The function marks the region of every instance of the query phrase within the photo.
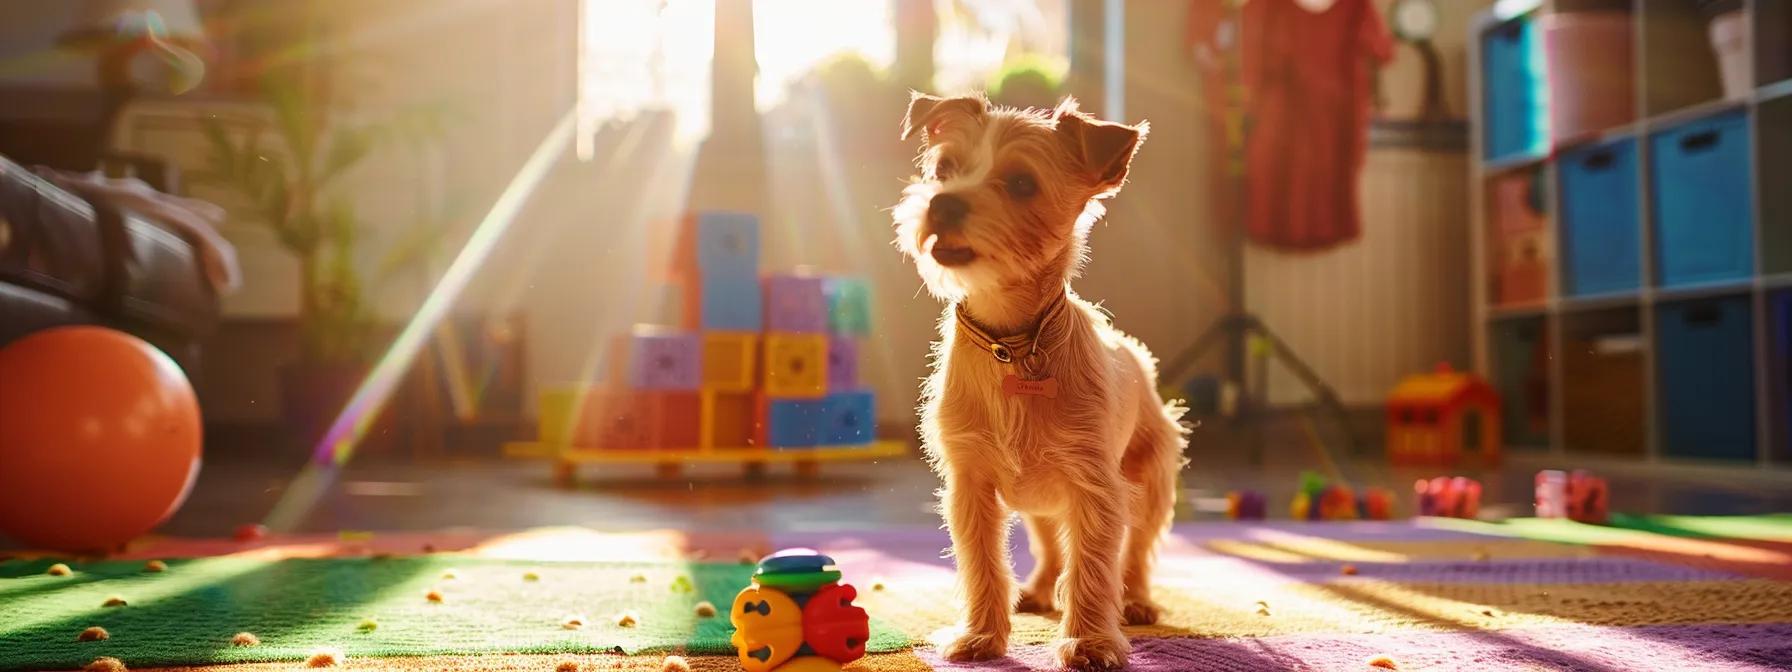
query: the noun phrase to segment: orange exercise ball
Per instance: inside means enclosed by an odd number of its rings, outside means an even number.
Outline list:
[[[37,332],[0,349],[0,534],[32,547],[72,552],[110,551],[154,528],[181,506],[198,472],[201,453],[201,420],[195,393],[177,364],[157,348],[131,335],[102,327],[74,326]]]

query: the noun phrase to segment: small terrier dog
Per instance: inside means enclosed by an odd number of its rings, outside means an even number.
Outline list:
[[[933,370],[922,391],[920,431],[926,453],[943,482],[940,505],[953,542],[963,607],[962,632],[942,650],[951,661],[982,660],[1005,655],[1012,611],[1062,613],[1057,655],[1063,666],[1082,671],[1124,667],[1130,647],[1119,625],[1155,623],[1160,609],[1150,598],[1149,578],[1156,543],[1169,526],[1186,439],[1181,407],[1163,403],[1156,390],[1156,361],[1142,344],[1114,328],[1106,315],[1067,286],[1085,260],[1088,231],[1105,211],[1099,201],[1118,193],[1149,126],[1103,122],[1079,111],[1073,98],[1051,110],[994,108],[981,95],[945,99],[916,93],[909,104],[902,137],[922,136],[919,172],[893,211],[899,249],[912,259],[929,292],[947,303],[933,351]],[[1023,517],[1037,567],[1016,593],[1007,547],[1009,512]]]

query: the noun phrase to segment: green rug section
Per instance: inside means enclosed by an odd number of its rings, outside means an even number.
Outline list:
[[[753,567],[734,564],[630,563],[536,563],[433,554],[421,557],[260,560],[233,558],[171,560],[165,573],[145,573],[140,562],[76,563],[72,577],[47,576],[50,560],[0,562],[0,670],[76,669],[99,656],[117,657],[132,667],[297,660],[322,647],[336,647],[351,657],[515,653],[572,653],[681,651],[694,654],[732,654],[727,613],[735,594],[748,583]],[[889,652],[909,648],[909,638],[874,618],[868,651]],[[76,636],[90,625],[106,628],[109,640],[79,643]],[[693,606],[704,599],[714,603],[722,613],[714,618],[696,618]],[[253,632],[262,643],[254,647],[233,647],[230,640],[238,632]],[[586,616],[583,629],[566,630],[561,623],[572,613]],[[634,627],[619,627],[616,616],[627,610],[639,615]],[[102,607],[114,594],[129,602],[124,607]],[[433,587],[445,601],[433,604],[424,597]],[[378,624],[371,632],[359,627],[367,618]],[[694,589],[678,588],[682,575]],[[524,580],[530,571],[540,579]]]
[[[1766,541],[1792,541],[1792,514],[1775,514],[1751,516],[1689,516],[1612,514],[1607,525],[1591,525],[1563,519],[1517,518],[1496,522],[1440,518],[1426,519],[1427,526],[1475,533],[1581,545],[1609,543],[1647,533],[1679,537],[1736,539]]]

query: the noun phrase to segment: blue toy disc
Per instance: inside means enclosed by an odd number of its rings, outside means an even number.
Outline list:
[[[795,548],[782,550],[763,559],[759,562],[754,576],[794,573],[810,573],[834,570],[835,561],[830,557],[808,548]]]

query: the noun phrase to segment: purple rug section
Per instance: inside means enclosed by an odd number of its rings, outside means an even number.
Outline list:
[[[1734,573],[1618,556],[1596,556],[1585,558],[1509,558],[1494,562],[1456,561],[1419,561],[1407,563],[1354,563],[1359,573],[1353,578],[1411,582],[1492,583],[1598,583],[1723,580],[1739,578]],[[806,532],[777,534],[772,539],[780,547],[814,547],[832,555],[849,574],[849,580],[952,572],[953,564],[946,554],[951,542],[943,529],[907,528],[869,533],[834,533]],[[1279,577],[1291,582],[1319,582],[1348,579],[1340,573],[1343,562],[1270,563],[1203,551],[1190,558],[1186,549],[1174,559],[1176,571],[1199,572],[1248,570],[1253,576],[1272,581]],[[1419,535],[1402,535],[1415,529],[1404,523],[1293,523],[1271,527],[1316,536],[1318,531],[1337,531],[1358,539],[1404,540],[1412,538],[1477,540],[1485,537],[1444,531],[1418,530]],[[1241,527],[1193,524],[1180,526],[1173,532],[1177,542],[1192,544],[1221,537],[1218,533],[1230,529],[1230,536],[1247,537],[1256,526]],[[1024,576],[1034,564],[1018,526],[1011,544],[1016,576]]]
[[[1659,626],[1623,628],[1576,625],[1496,631],[1418,632],[1359,634],[1296,635],[1246,639],[1135,639],[1128,669],[1134,672],[1191,672],[1251,670],[1370,670],[1365,661],[1382,654],[1393,659],[1400,670],[1475,670],[1484,672],[1554,670],[1613,672],[1637,670],[1730,671],[1792,670],[1792,624]],[[1007,659],[971,664],[945,662],[933,648],[920,649],[915,653],[938,670],[975,670],[983,672],[1029,672],[1059,669],[1048,646],[1012,647]]]
[[[1410,582],[1510,584],[1515,583],[1546,584],[1593,584],[1604,583],[1730,580],[1744,577],[1726,572],[1619,557],[1593,557],[1595,558],[1511,559],[1495,562],[1472,562],[1354,563],[1358,573],[1352,578],[1341,575],[1342,563],[1319,562],[1309,563],[1267,563],[1246,561],[1260,569],[1282,575],[1291,580],[1316,583],[1350,578]]]

